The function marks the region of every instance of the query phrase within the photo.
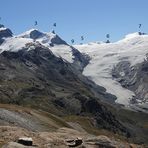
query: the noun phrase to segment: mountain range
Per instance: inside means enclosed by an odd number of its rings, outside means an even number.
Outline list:
[[[0,100],[1,106],[0,111],[0,125],[18,126],[33,131],[39,129],[40,126],[35,129],[26,125],[20,121],[20,117],[18,117],[15,124],[14,117],[16,112],[20,114],[20,109],[17,110],[17,106],[22,107],[22,111],[24,112],[24,108],[35,110],[31,115],[35,117],[34,112],[39,112],[35,114],[44,117],[43,113],[50,114],[55,117],[54,122],[58,120],[64,126],[76,129],[76,124],[82,127],[88,134],[95,134],[99,131],[104,130],[108,135],[108,131],[113,136],[117,135],[128,138],[132,142],[140,144],[147,144],[147,138],[148,130],[147,126],[148,122],[147,114],[148,88],[148,60],[146,56],[148,52],[148,35],[139,35],[139,33],[130,34],[124,39],[114,43],[107,43],[99,42],[72,46],[67,43],[56,34],[43,32],[36,29],[32,29],[26,32],[16,36],[14,36],[11,30],[0,24]],[[8,112],[9,110],[10,114],[5,113],[3,112]],[[29,117],[24,116],[25,120]],[[87,122],[89,126],[85,126]]]

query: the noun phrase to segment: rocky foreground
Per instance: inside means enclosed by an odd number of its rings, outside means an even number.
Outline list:
[[[89,148],[138,148],[142,148],[147,146],[139,143],[141,145],[132,144],[133,142],[123,136],[123,138],[117,134],[113,134],[112,132],[108,132],[107,130],[95,129],[90,121],[90,119],[82,116],[80,117],[75,116],[59,117],[50,113],[39,110],[32,109],[24,107],[14,105],[0,104],[0,147],[5,148],[24,148],[28,147],[49,148],[66,148],[70,147]],[[31,146],[26,146],[18,143],[21,138],[32,139],[32,143]]]
[[[90,135],[85,132],[80,132],[76,130],[68,128],[59,128],[57,131],[53,132],[32,132],[27,130],[23,128],[7,126],[1,126],[0,129],[0,142],[4,144],[3,145],[2,148],[24,148],[28,147],[51,148],[66,148],[70,147],[89,148],[141,148],[144,146],[139,146],[134,144],[130,144],[126,142],[124,142],[118,139],[115,140],[114,138],[109,138],[106,136],[100,135],[98,136]],[[16,142],[17,141],[19,137],[32,137],[33,139],[33,146],[25,146]],[[81,139],[82,139],[82,144],[81,144],[78,146],[71,145],[66,141],[70,141],[70,139],[74,140],[78,138]]]

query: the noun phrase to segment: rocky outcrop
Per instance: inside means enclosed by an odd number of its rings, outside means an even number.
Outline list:
[[[77,139],[72,139],[66,140],[67,145],[70,147],[77,147],[81,145],[82,145],[83,141],[81,138],[75,138]]]
[[[10,29],[6,28],[0,28],[0,38],[12,37],[13,34]]]
[[[88,64],[90,60],[90,57],[87,55],[80,53],[78,50],[71,46],[72,50],[72,53],[74,57],[73,61],[74,60],[73,64],[76,68],[82,72],[83,72],[84,69]]]
[[[5,26],[0,24],[0,44],[2,44],[4,40],[3,38],[12,37],[13,34],[10,29],[3,27]]]
[[[33,141],[32,138],[28,137],[23,137],[19,138],[17,142],[20,144],[27,146],[32,146],[33,145]]]
[[[144,102],[145,106],[144,107],[140,106],[144,109],[147,110],[148,106],[146,106],[146,104],[148,101],[148,67],[148,60],[146,59],[143,63],[135,65],[136,66],[131,66],[131,65],[128,61],[124,61],[117,64],[114,68],[112,72],[112,76],[124,87],[130,89],[128,90],[132,90],[135,94],[131,99],[130,103],[133,104],[143,104]]]
[[[124,87],[129,89],[133,87],[132,86],[136,83],[137,80],[136,79],[137,72],[138,70],[136,66],[135,67],[131,67],[131,66],[130,62],[126,61],[121,61],[123,62],[120,62],[113,68],[112,73],[113,78],[117,80],[115,81],[117,81]]]
[[[133,88],[133,89],[135,92],[137,96],[138,100],[140,100],[144,103],[148,103],[148,59],[146,60],[141,64],[140,65],[138,68],[138,71],[136,76],[137,80]]]
[[[57,35],[55,35],[51,40],[51,42],[54,46],[54,44],[59,45],[60,44],[69,45]]]
[[[92,113],[93,116],[94,114],[94,118],[96,122],[95,122],[97,127],[106,129],[114,132],[115,133],[120,133],[120,132],[125,136],[129,138],[131,136],[130,133],[116,118],[106,107],[100,104],[94,99],[91,99],[89,100],[84,103],[84,107],[83,107],[86,112],[91,113]],[[111,124],[112,126],[109,125]]]
[[[33,39],[37,39],[44,36],[45,35],[41,32],[37,30],[33,30],[30,34],[30,38]]]

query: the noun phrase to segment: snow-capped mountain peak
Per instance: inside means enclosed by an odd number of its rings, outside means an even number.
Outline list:
[[[147,41],[148,35],[146,34],[141,34],[138,32],[134,32],[136,33],[131,33],[127,35],[121,40],[120,40],[117,42],[115,43],[128,42],[128,44],[134,44],[134,43],[143,41],[145,38]]]
[[[125,36],[125,39],[129,39],[141,36],[139,34],[139,32],[133,32],[135,33],[131,33]]]
[[[32,38],[33,40],[32,33],[34,35],[35,33],[36,37],[42,37],[44,34],[38,30],[36,29],[31,29],[19,35],[18,36],[18,37],[27,38]]]
[[[26,45],[30,44],[31,43],[32,45],[36,45],[40,44],[44,46],[48,49],[52,51],[55,56],[63,58],[63,60],[67,61],[71,63],[75,62],[74,61],[75,56],[74,55],[74,49],[58,36],[58,35],[51,32],[42,32],[37,29],[31,29],[19,35],[3,39],[0,45],[0,53],[2,53],[4,51],[18,52],[19,50],[26,49]],[[33,48],[29,49],[27,50],[30,50],[35,49]],[[5,29],[0,29],[3,30]],[[76,52],[76,49],[75,50]]]
[[[38,29],[33,29],[35,28],[31,29],[17,36],[19,37],[26,38],[37,39],[44,38],[48,39],[48,41],[55,37],[57,35],[50,32],[48,33],[39,31]]]
[[[73,58],[74,58],[72,51],[72,49],[65,41],[61,39],[58,35],[51,32],[40,32],[40,31],[36,29],[32,29],[28,31],[25,31],[27,32],[20,34],[22,35],[18,35],[19,38],[33,39],[36,42],[38,42],[48,48],[50,48],[50,49],[57,57],[61,57],[65,60],[71,63],[73,62]]]

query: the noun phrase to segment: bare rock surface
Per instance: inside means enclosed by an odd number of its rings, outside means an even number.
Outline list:
[[[34,146],[25,146],[21,144],[14,142],[10,142],[6,144],[1,148],[34,148]]]
[[[15,142],[20,137],[25,137],[23,136],[30,137],[33,139],[33,146],[40,148],[68,148],[69,146],[70,145],[66,142],[70,139],[77,141],[75,140],[77,139],[81,139],[82,141],[82,143],[78,146],[74,146],[72,147],[85,148],[133,148],[142,148],[144,147],[140,146],[121,141],[122,140],[115,140],[114,138],[110,138],[106,136],[103,135],[97,136],[90,135],[84,132],[80,132],[76,130],[68,128],[61,128],[54,132],[31,132],[25,129],[17,127],[4,126],[0,126],[0,139],[1,143],[3,140],[4,146],[3,144],[2,148],[26,148],[26,146],[21,145]]]

